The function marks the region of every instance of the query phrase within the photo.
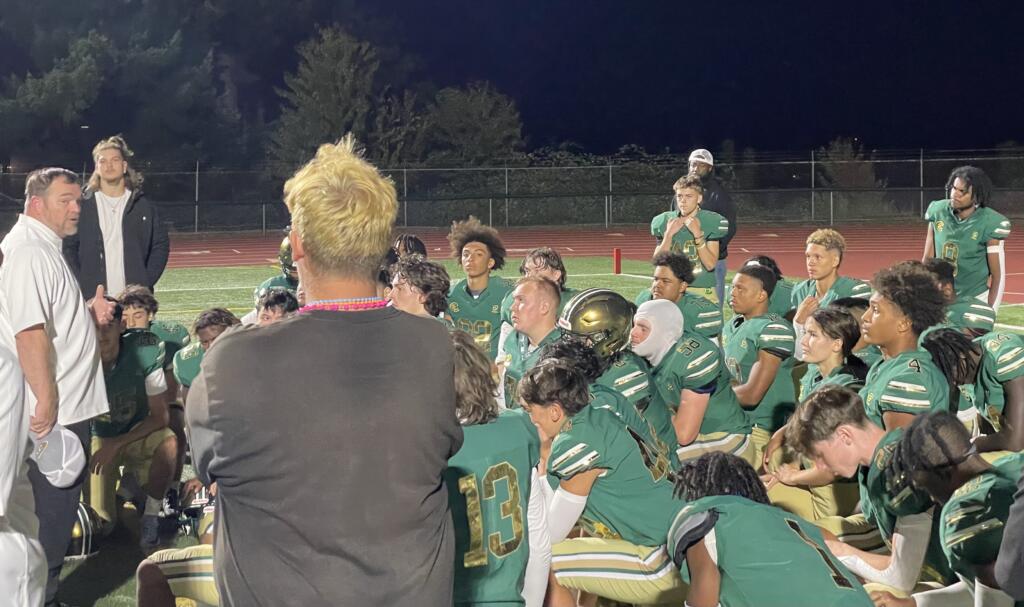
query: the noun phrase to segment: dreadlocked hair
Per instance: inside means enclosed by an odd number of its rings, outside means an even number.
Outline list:
[[[920,478],[921,474],[933,475],[947,482],[952,476],[953,470],[975,453],[967,430],[959,419],[952,413],[944,411],[930,413],[917,415],[905,432],[901,442],[900,452],[901,464],[912,483],[917,484],[914,478]]]
[[[769,504],[769,500],[763,483],[754,468],[746,461],[732,454],[721,452],[708,452],[696,459],[686,462],[676,473],[674,497],[689,502],[708,496],[735,495],[760,503]]]
[[[459,222],[453,222],[448,238],[451,248],[452,255],[457,259],[461,257],[463,248],[470,242],[478,242],[485,245],[488,249],[490,256],[494,261],[493,271],[500,270],[504,265],[506,254],[506,249],[497,230],[492,227],[483,225],[476,217],[471,215],[467,220]]]
[[[564,334],[557,340],[545,346],[539,354],[539,360],[552,359],[557,359],[577,369],[590,384],[594,382],[602,375],[602,368],[601,361],[592,348],[584,338],[571,334]]]
[[[965,165],[954,169],[949,176],[945,188],[947,195],[949,195],[954,183],[958,177],[971,189],[972,199],[979,207],[986,207],[991,199],[993,189],[993,185],[990,179],[981,169],[969,165]]]
[[[980,363],[981,349],[976,343],[960,331],[950,328],[940,328],[928,332],[921,341],[921,347],[928,351],[936,365],[946,378],[949,385],[950,394],[949,403],[949,410],[953,412],[957,410],[960,397],[960,385],[973,383]]]
[[[874,288],[880,295],[893,304],[911,321],[912,329],[915,335],[920,335],[928,328],[944,321],[946,300],[933,275],[920,261],[904,261],[876,272],[872,282]]]

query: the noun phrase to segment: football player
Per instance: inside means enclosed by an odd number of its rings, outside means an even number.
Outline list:
[[[862,360],[869,369],[876,363],[883,358],[881,351],[877,346],[866,342],[863,335],[863,331],[861,331],[861,336],[857,343],[853,349],[853,354]],[[852,314],[860,321],[863,317],[869,306],[869,300],[865,298],[842,298],[834,300],[830,306],[846,310]]]
[[[258,319],[257,326],[267,326],[284,319],[296,312],[299,308],[298,301],[294,293],[279,287],[273,287],[265,291],[259,298],[257,303]]]
[[[401,258],[399,262],[393,266],[392,288],[388,296],[394,307],[411,314],[443,320],[441,316],[447,307],[447,300],[450,287],[450,282],[447,271],[439,264],[428,261],[422,255],[410,254]]]
[[[690,332],[699,334],[717,342],[722,330],[722,312],[718,305],[700,296],[688,291],[688,286],[694,279],[693,266],[689,259],[683,255],[671,253],[658,253],[652,261],[654,268],[651,288],[640,292],[635,300],[636,305],[655,299],[664,299],[675,303],[683,314],[684,326]]]
[[[547,536],[543,490],[538,485],[546,481],[536,470],[540,456],[540,441],[537,430],[523,410],[501,410],[495,398],[496,384],[490,369],[490,360],[467,333],[457,330],[452,332],[456,392],[455,412],[463,426],[464,442],[458,452],[450,458],[444,475],[455,526],[456,545],[454,599],[456,605],[494,604],[539,606],[543,603],[550,560],[550,541]]]
[[[814,522],[839,538],[826,540],[831,551],[856,573],[869,581],[886,585],[901,593],[910,592],[919,580],[947,583],[953,579],[944,559],[931,540],[934,533],[932,505],[921,492],[899,490],[888,480],[895,476],[895,453],[903,436],[904,428],[887,431],[866,417],[862,400],[851,389],[830,384],[816,391],[800,405],[787,428],[787,444],[839,478],[857,478],[862,516],[821,518]],[[876,527],[889,550],[889,554],[875,554],[866,550],[865,521]]]
[[[792,305],[792,293],[795,285],[786,280],[776,261],[772,258],[765,255],[757,255],[747,259],[743,265],[759,265],[771,270],[776,279],[775,287],[769,300],[769,312],[791,321],[795,312]]]
[[[715,267],[718,261],[719,243],[728,234],[729,221],[719,214],[701,209],[704,189],[700,177],[691,174],[678,179],[673,186],[677,209],[657,215],[651,222],[651,233],[658,242],[653,255],[672,252],[686,256],[693,266],[694,279],[689,285],[697,294],[718,304],[719,299],[715,290]]]
[[[398,235],[393,243],[392,247],[400,257],[413,254],[418,254],[427,259],[428,254],[424,243],[417,235],[404,233]]]
[[[548,246],[530,250],[519,266],[519,272],[521,276],[540,276],[558,284],[560,292],[560,301],[558,311],[560,315],[568,301],[579,291],[566,286],[567,272],[562,258],[558,252]],[[505,297],[501,305],[502,324],[499,348],[499,352],[503,350],[505,341],[513,331],[511,319],[511,309],[513,302],[513,293],[511,290]]]
[[[866,282],[840,275],[839,271],[845,251],[846,241],[838,231],[828,228],[813,231],[806,240],[805,260],[808,279],[797,284],[792,291],[791,307],[796,310],[792,322],[799,338],[805,320],[815,309],[825,306],[838,299],[850,297],[868,298],[872,289]]]
[[[513,293],[514,301],[511,312],[511,317],[515,333],[511,334],[505,342],[499,367],[503,374],[505,407],[512,408],[518,406],[517,388],[520,380],[526,371],[533,367],[538,361],[543,347],[559,339],[561,332],[557,325],[559,300],[559,293],[557,284],[547,279],[539,277],[523,277],[518,283]]]
[[[782,427],[795,407],[796,397],[792,376],[795,348],[795,336],[792,326],[782,318],[767,311],[775,283],[775,275],[769,268],[747,265],[738,270],[733,279],[729,303],[735,314],[723,331],[722,343],[726,366],[733,379],[733,390],[739,403],[748,410],[752,427],[751,436],[756,452],[755,462],[759,462],[772,433]]]
[[[173,369],[176,380],[180,387],[181,397],[181,402],[186,405],[188,390],[194,380],[198,375],[204,353],[210,348],[216,338],[228,328],[240,324],[240,320],[233,314],[225,308],[212,308],[200,313],[195,322],[193,329],[199,341],[193,342],[175,354],[173,362]]]
[[[448,236],[453,256],[459,259],[466,278],[452,285],[448,298],[447,317],[455,327],[470,334],[494,361],[498,356],[501,325],[501,302],[513,288],[510,282],[501,278],[491,276],[491,272],[499,270],[504,266],[506,251],[498,233],[494,228],[482,225],[479,220],[471,216],[467,221],[454,222]]]
[[[257,320],[259,298],[267,291],[272,288],[283,288],[295,295],[299,285],[297,269],[292,258],[292,251],[290,238],[287,234],[292,230],[290,225],[283,229],[286,235],[279,246],[278,257],[281,274],[267,279],[260,284],[253,292],[254,309],[242,318],[242,324],[255,324]]]
[[[935,277],[939,287],[945,297],[947,304],[947,310],[944,324],[962,331],[973,338],[993,331],[995,327],[996,313],[988,304],[973,297],[961,297],[956,294],[955,287],[955,266],[946,259],[938,258],[930,258],[924,261],[924,265]]]
[[[710,340],[697,334],[684,332],[682,316],[677,307],[666,300],[654,300],[641,304],[637,311],[630,337],[632,350],[647,359],[653,367],[652,377],[658,397],[673,413],[674,442],[669,443],[680,462],[695,458],[708,451],[727,451],[754,461],[754,449],[750,439],[751,426],[747,415],[742,409],[730,385],[730,374],[722,363],[719,350]]]
[[[916,594],[907,599],[900,599],[887,592],[872,593],[876,605],[898,606],[933,605],[940,599],[946,600],[940,604],[960,604],[1010,607],[1017,604],[1001,590],[994,574],[994,567],[1003,538],[1003,529],[1024,464],[1024,455],[1017,453],[1009,454],[990,463],[977,454],[962,423],[950,412],[937,412],[917,417],[902,437],[899,452],[907,479],[913,487],[928,494],[941,507],[939,539],[949,566],[961,581],[949,587]]]
[[[592,407],[586,379],[575,369],[557,360],[546,360],[527,371],[519,386],[520,400],[541,434],[541,464],[557,485],[556,489],[543,482],[552,549],[552,604],[575,604],[564,589],[571,588],[622,602],[642,604],[682,603],[686,591],[666,552],[664,542],[671,519],[683,504],[672,499],[672,486],[663,467],[650,465],[644,456],[645,444],[610,408]],[[591,537],[566,539],[578,521]]]
[[[140,544],[144,550],[154,549],[159,543],[159,516],[163,510],[165,496],[172,482],[178,449],[176,435],[168,428],[169,416],[164,375],[164,343],[152,333],[141,328],[123,332],[122,309],[119,304],[114,307],[112,323],[98,327],[101,357],[110,411],[92,421],[92,447],[89,504],[105,522],[111,525],[117,521],[116,487],[120,481],[123,492],[129,493],[130,498],[145,502],[140,524],[141,531]],[[145,493],[135,494],[139,487]]]
[[[871,601],[856,577],[828,552],[819,529],[797,517],[771,506],[755,470],[743,459],[724,453],[709,453],[684,465],[677,475],[676,495],[689,503],[676,515],[669,532],[667,547],[689,588],[686,604],[691,607],[714,607],[718,605],[768,607],[798,605],[820,605],[870,607]]]
[[[1003,243],[1010,233],[1012,226],[1006,217],[988,207],[993,189],[990,179],[981,169],[971,166],[961,166],[951,172],[945,186],[950,198],[932,202],[924,215],[928,223],[923,261],[935,257],[947,259],[955,266],[957,297],[977,298],[997,311],[1005,288],[1005,258]]]
[[[932,275],[920,262],[903,262],[877,272],[873,280],[874,291],[870,299],[870,306],[861,319],[865,342],[878,346],[885,358],[870,368],[860,395],[864,402],[868,418],[876,424],[888,430],[908,425],[916,414],[937,410],[947,410],[950,403],[948,382],[934,363],[930,354],[919,347],[919,336],[927,329],[941,322],[945,316],[945,300]]]
[[[973,340],[953,329],[938,329],[928,333],[922,340],[922,347],[930,353],[937,366],[949,382],[950,398],[962,398],[975,413],[980,422],[973,444],[978,452],[1011,451],[1015,452],[1024,451],[1024,340],[1019,334],[1005,333],[990,333]],[[963,422],[963,417],[958,411],[958,416]]]

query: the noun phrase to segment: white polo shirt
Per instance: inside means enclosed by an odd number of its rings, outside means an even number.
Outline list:
[[[99,354],[97,331],[75,277],[62,256],[62,240],[46,225],[22,213],[16,224],[0,243],[4,258],[0,271],[0,337],[12,351],[17,352],[14,336],[21,331],[41,323],[52,341],[56,360],[55,370],[59,401],[58,422],[64,426],[90,419],[109,410]],[[34,412],[36,399],[31,389],[26,386],[25,395],[29,413]]]
[[[131,196],[131,190],[126,190],[121,196],[114,198],[97,191],[94,195],[96,204],[100,228],[104,245],[104,254],[107,290],[110,295],[116,297],[125,290],[126,284],[124,260],[123,218],[127,203]]]

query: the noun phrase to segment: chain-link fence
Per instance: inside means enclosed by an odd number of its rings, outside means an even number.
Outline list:
[[[442,226],[472,214],[495,226],[644,224],[672,204],[672,183],[688,170],[684,159],[668,163],[633,162],[600,166],[471,168],[409,168],[384,171],[394,180],[400,201],[398,224],[405,226]],[[916,158],[898,157],[864,160],[820,160],[810,153],[806,159],[769,160],[719,163],[715,171],[736,202],[743,221],[823,223],[919,218],[928,202],[944,197],[944,185],[951,169],[969,163],[985,170],[997,187],[991,207],[1011,216],[1024,215],[1024,155],[995,150],[978,150],[958,153],[918,153]],[[282,182],[267,171],[206,169],[197,164],[194,170],[145,170],[147,196],[159,204],[162,220],[174,231],[268,230],[283,227],[289,218],[281,199]],[[0,232],[11,226],[21,206],[25,173],[0,173]]]

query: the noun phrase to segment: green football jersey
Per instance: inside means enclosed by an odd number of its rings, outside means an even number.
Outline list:
[[[529,555],[528,512],[532,471],[539,461],[540,440],[535,427],[524,411],[505,411],[489,423],[463,427],[464,441],[460,451],[450,458],[444,474],[456,537],[454,592],[454,604],[524,605],[521,595]]]
[[[270,289],[275,288],[283,288],[295,295],[298,287],[298,282],[291,280],[282,274],[277,275],[267,279],[260,284],[253,292],[254,307],[258,307],[258,302],[261,295]]]
[[[657,395],[651,381],[650,368],[646,361],[631,351],[621,351],[607,370],[597,379],[596,383],[610,388],[622,394],[644,418],[652,428],[659,448],[666,452],[673,468],[679,467],[675,452],[677,445],[675,432],[672,421],[672,414]]]
[[[1004,410],[1006,402],[1003,385],[1010,381],[1024,375],[1024,338],[1017,334],[1005,333],[990,333],[973,340],[982,348],[982,356],[973,386],[963,386],[962,390],[979,413],[997,433],[1003,426]]]
[[[521,333],[515,332],[509,335],[504,344],[504,390],[505,404],[507,408],[515,408],[519,406],[518,397],[518,383],[528,370],[532,369],[539,361],[540,354],[544,347],[558,340],[562,335],[560,329],[556,327],[535,347],[531,346],[527,337]]]
[[[863,386],[863,381],[848,373],[844,373],[842,367],[837,367],[827,376],[823,376],[817,364],[808,364],[805,373],[801,379],[801,385],[799,399],[801,402],[822,386],[831,385],[845,386],[855,391],[859,391]]]
[[[798,605],[823,605],[847,607],[869,607],[873,605],[858,579],[828,550],[820,530],[814,525],[781,509],[737,496],[725,495],[700,498],[684,507],[673,520],[668,539],[668,549],[684,581],[692,583],[686,560],[686,550],[713,533],[713,539],[704,543],[720,571],[719,603],[731,607],[788,607]]]
[[[946,324],[951,327],[961,330],[967,329],[977,334],[985,334],[994,330],[996,318],[996,313],[990,305],[972,297],[967,298],[959,298],[947,307]]]
[[[676,463],[670,455],[669,447],[659,439],[653,427],[632,405],[622,394],[613,389],[597,383],[592,383],[589,388],[590,394],[590,406],[597,408],[607,408],[617,414],[633,433],[643,441],[641,452],[644,457],[645,464],[650,469],[667,472]]]
[[[683,327],[685,332],[698,334],[714,340],[720,336],[723,325],[722,310],[715,304],[703,297],[685,291],[676,304],[682,313],[684,321]],[[640,292],[634,301],[638,305],[651,300],[652,296],[649,289]]]
[[[190,336],[188,330],[184,326],[179,323],[169,321],[155,320],[150,323],[149,330],[164,342],[165,352],[165,369],[171,369],[173,364],[173,359],[177,352],[190,343]]]
[[[791,324],[772,313],[748,319],[736,315],[724,328],[722,343],[726,365],[736,384],[746,384],[761,349],[783,360],[775,378],[759,404],[749,412],[751,423],[760,428],[773,432],[784,425],[795,408],[796,392],[792,377],[792,370],[795,364],[795,334]]]
[[[645,447],[644,441],[630,429],[620,417],[609,409],[588,406],[571,418],[553,441],[548,462],[548,473],[559,480],[568,480],[580,473],[595,469],[606,470],[595,482],[588,497],[580,523],[592,536],[622,540],[641,546],[659,546],[664,544],[669,525],[675,514],[685,504],[672,498],[673,486],[664,469],[648,466],[643,454]]]
[[[463,330],[473,337],[478,345],[494,360],[497,356],[501,326],[501,301],[514,287],[508,280],[492,275],[487,286],[477,297],[473,297],[468,290],[466,279],[460,280],[451,286],[448,297],[447,314],[457,329]]]
[[[104,378],[110,411],[94,419],[92,425],[92,434],[105,439],[123,435],[149,415],[148,396],[146,390],[146,378],[155,371],[162,370],[164,365],[164,343],[150,331],[136,329],[125,332],[121,337],[119,354],[113,366],[108,370],[104,364]]]
[[[742,409],[731,387],[729,371],[724,367],[719,348],[705,337],[685,333],[654,370],[653,377],[656,388],[665,405],[675,412],[680,404],[680,394],[685,389],[711,395],[699,430],[700,434],[723,432],[734,434],[750,434],[751,423],[746,412]]]
[[[883,540],[890,549],[898,517],[926,513],[934,504],[927,495],[908,486],[894,496],[885,482],[885,474],[892,461],[892,456],[897,445],[904,435],[904,428],[898,428],[886,433],[876,446],[869,465],[860,467],[857,473],[861,510],[867,520],[877,527]],[[932,534],[922,567],[921,580],[946,584],[956,581],[938,543],[939,521],[935,517],[932,527]]]
[[[501,318],[502,322],[511,325],[511,309],[514,299],[513,295],[514,287],[505,296],[501,304]],[[564,287],[560,292],[560,301],[558,311],[559,317],[566,305],[575,295],[579,293],[579,290],[568,287]]]
[[[205,352],[202,348],[199,342],[193,342],[176,353],[173,358],[173,370],[176,381],[182,386],[188,388],[199,374],[201,362]]]
[[[941,508],[941,546],[953,571],[968,581],[975,581],[977,569],[995,563],[1002,541],[1004,528],[1024,463],[1024,454],[1014,453],[994,461],[991,468],[973,478],[955,491],[949,501]]]
[[[705,269],[699,258],[693,234],[688,228],[683,227],[673,237],[670,249],[672,253],[685,255],[692,262],[694,271],[694,281],[690,286],[697,288],[711,288],[715,286],[715,277],[713,269],[709,271]],[[722,240],[728,234],[729,224],[727,219],[715,212],[698,209],[696,215],[705,238],[708,242]],[[681,215],[676,209],[655,216],[651,223],[651,234],[660,242],[664,235],[669,221]]]
[[[935,365],[929,353],[924,350],[917,349],[904,352],[892,358],[884,359],[870,368],[860,395],[864,403],[867,416],[876,425],[884,427],[883,414],[888,411],[912,414],[948,410],[950,388],[947,380]]]
[[[790,311],[796,307],[792,305],[793,294],[792,296],[795,285],[784,279],[778,281],[769,299],[769,305],[768,312],[783,317]]]
[[[871,286],[864,281],[844,276],[839,276],[830,288],[819,301],[819,307],[824,307],[836,300],[851,297],[869,299],[871,295]],[[807,297],[817,294],[817,280],[809,279],[801,282],[793,287],[790,302],[792,309],[797,308]]]
[[[991,240],[1005,240],[1010,235],[1011,224],[1005,216],[987,207],[978,208],[964,221],[951,214],[949,199],[931,202],[925,214],[925,219],[930,222],[934,237],[935,256],[949,260],[955,267],[955,291],[959,297],[975,297],[988,290],[989,269],[987,254],[987,243]]]
[[[852,353],[863,361],[869,369],[879,361],[883,359],[882,353],[878,346],[871,344],[872,345],[867,345],[863,348]]]

